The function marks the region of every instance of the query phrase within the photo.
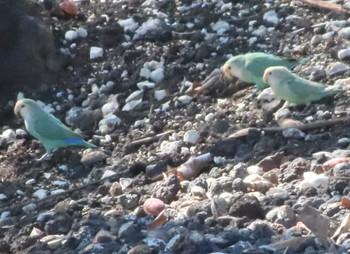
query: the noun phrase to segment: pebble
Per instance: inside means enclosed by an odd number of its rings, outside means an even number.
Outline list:
[[[86,38],[88,35],[88,33],[86,29],[81,27],[79,27],[76,31],[76,32],[78,36],[78,37],[82,38]]]
[[[346,39],[350,39],[350,27],[345,27],[341,29],[338,31],[338,37]]]
[[[185,143],[193,144],[197,144],[198,141],[200,137],[199,132],[195,130],[190,130],[188,131],[184,134],[184,135],[183,139]]]
[[[155,87],[155,83],[147,81],[143,81],[141,82],[140,82],[136,84],[137,86],[140,90],[151,89]],[[155,79],[154,81],[156,82]]]
[[[68,41],[72,41],[78,38],[78,36],[77,32],[73,30],[70,30],[66,32],[65,35],[65,39]]]
[[[163,80],[164,78],[164,69],[162,68],[158,68],[154,70],[153,70],[150,75],[150,77],[153,81],[157,83]]]
[[[34,179],[28,179],[25,183],[25,185],[34,185],[36,182],[36,180]]]
[[[337,75],[344,73],[344,72],[349,70],[350,68],[348,65],[340,62],[336,62],[329,64],[325,70],[327,75],[328,76],[332,76],[330,77]]]
[[[166,154],[176,154],[180,146],[180,141],[175,141],[171,142],[164,140],[160,145],[160,152]]]
[[[154,94],[154,98],[158,101],[161,101],[168,96],[168,92],[166,90],[162,89],[163,90],[155,90]]]
[[[338,58],[341,60],[349,60],[350,58],[350,48],[346,48],[348,49],[343,49],[339,51],[338,52]]]
[[[263,20],[267,21],[267,22],[272,24],[275,25],[279,24],[279,19],[277,14],[275,10],[271,10],[267,12],[263,15]]]
[[[33,193],[33,196],[39,199],[43,199],[47,197],[48,193],[48,191],[44,189],[39,189]]]
[[[27,205],[23,207],[22,206],[22,210],[26,213],[30,213],[34,211],[35,209],[36,211],[37,205],[33,203],[31,203]]]
[[[125,32],[134,32],[138,27],[139,26],[137,22],[132,18],[127,18],[129,19],[119,20],[118,22],[120,26],[122,26]]]
[[[1,193],[0,194],[0,201],[3,201],[8,199],[8,198],[5,194]]]
[[[165,209],[165,205],[163,201],[159,199],[155,198],[149,198],[144,202],[143,207],[144,211],[149,215],[157,216],[160,213]]]
[[[90,50],[90,59],[92,59],[90,60],[99,58],[103,57],[103,48],[99,47],[91,47]]]
[[[192,102],[192,97],[187,95],[183,95],[179,97],[178,96],[177,101],[183,105],[187,105]]]
[[[270,87],[265,89],[257,96],[257,98],[258,100],[269,101],[269,102],[277,98],[276,97],[276,96],[272,89]]]
[[[107,156],[104,152],[100,151],[91,151],[91,152],[84,154],[81,159],[81,163],[86,166],[92,166],[100,162],[104,161],[107,157]]]
[[[102,179],[108,178],[111,177],[117,173],[115,172],[110,170],[106,170],[103,174],[101,178]]]
[[[303,176],[304,178],[304,180],[300,182],[299,186],[301,189],[305,189],[311,187],[315,188],[319,188],[325,190],[327,189],[329,180],[328,177],[323,174],[317,174],[313,172],[304,172]]]
[[[288,128],[284,130],[283,130],[282,134],[285,138],[289,138],[302,139],[306,137],[304,136],[306,136],[304,132],[300,131],[299,129],[293,128]]]
[[[9,144],[15,141],[16,137],[16,132],[14,130],[10,129],[5,129],[7,130],[3,131],[1,137],[2,135],[2,143],[3,141],[5,145]]]
[[[55,195],[60,194],[65,192],[65,190],[63,189],[58,189],[50,191],[51,196],[52,195]]]
[[[16,136],[20,138],[24,138],[24,137],[28,136],[28,132],[26,130],[22,129],[16,129],[15,134],[16,132]]]
[[[132,111],[138,108],[142,105],[142,99],[137,99],[139,100],[132,100],[128,102],[123,106],[122,111]]]
[[[99,131],[104,135],[109,133],[114,130],[115,126],[120,124],[122,122],[120,118],[113,114],[107,114],[99,123]]]

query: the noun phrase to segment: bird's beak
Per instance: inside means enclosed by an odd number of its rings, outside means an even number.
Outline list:
[[[231,74],[231,69],[229,64],[224,64],[222,68],[222,70],[224,73],[224,74],[228,79],[232,79],[233,77],[232,72]]]
[[[20,100],[16,102],[14,109],[14,114],[18,116],[19,114],[20,108],[21,108],[23,104],[24,103]]]
[[[265,70],[263,77],[263,81],[267,84],[268,84],[268,71]]]

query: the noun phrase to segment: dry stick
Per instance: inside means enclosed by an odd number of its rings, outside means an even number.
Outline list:
[[[154,136],[142,138],[131,142],[126,146],[128,147],[141,146],[141,145],[153,142],[158,140],[164,136],[173,132],[174,131],[170,131],[172,130],[168,131],[158,134]]]
[[[350,117],[346,117],[342,118],[339,118],[327,120],[323,120],[310,123],[303,124],[299,126],[293,127],[275,127],[255,128],[250,128],[260,131],[268,132],[271,133],[283,131],[286,129],[291,128],[295,128],[300,130],[301,131],[306,131],[331,127],[335,125],[343,125],[350,124]]]
[[[350,13],[350,10],[348,9],[343,8],[342,5],[337,4],[335,3],[327,2],[319,0],[302,0],[304,3],[317,8],[335,12],[340,13]]]
[[[120,174],[124,172],[119,172],[121,173],[117,174],[98,180],[85,184],[81,186],[64,191],[64,192],[49,196],[40,200],[33,200],[33,199],[23,202],[17,204],[13,204],[13,205],[0,210],[0,214],[4,212],[5,211],[10,211],[18,209],[32,203],[36,203],[38,205],[42,204],[52,199],[65,197],[65,196],[88,187],[89,187],[100,184],[108,180],[116,180],[120,178]]]

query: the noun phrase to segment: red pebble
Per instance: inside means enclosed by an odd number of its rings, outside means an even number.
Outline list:
[[[145,212],[149,215],[157,216],[159,214],[165,209],[165,205],[163,201],[159,199],[155,198],[148,198],[144,203],[143,208]]]
[[[329,160],[324,163],[323,164],[324,170],[327,171],[333,168],[338,164],[340,163],[349,162],[349,159],[347,158],[334,158]]]
[[[79,11],[79,7],[73,2],[68,0],[65,0],[59,4],[59,8],[67,14],[73,16],[77,15],[78,11]]]

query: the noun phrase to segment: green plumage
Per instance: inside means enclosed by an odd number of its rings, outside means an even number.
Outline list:
[[[254,53],[248,53],[240,55],[233,57],[226,62],[224,66],[224,71],[227,77],[231,75],[226,73],[231,71],[232,76],[236,77],[243,81],[250,83],[254,83],[258,89],[262,90],[268,86],[263,82],[262,77],[264,72],[266,68],[273,66],[284,66],[290,69],[301,63],[307,62],[306,58],[299,61],[297,60],[288,60],[274,55],[261,52],[256,52]]]
[[[89,148],[95,148],[96,146],[83,140],[80,136],[71,130],[66,126],[58,119],[52,115],[43,110],[35,101],[28,99],[22,99],[16,103],[22,107],[21,112],[22,117],[24,118],[26,127],[29,133],[40,141],[45,148],[47,152],[60,148],[70,146],[79,146]]]
[[[344,90],[340,87],[336,86],[329,86],[315,82],[307,80],[296,75],[292,73],[287,69],[283,67],[271,67],[265,70],[264,77],[278,98],[285,100],[290,104],[301,105],[305,105],[311,103],[311,102],[320,100],[325,97],[333,95]]]

